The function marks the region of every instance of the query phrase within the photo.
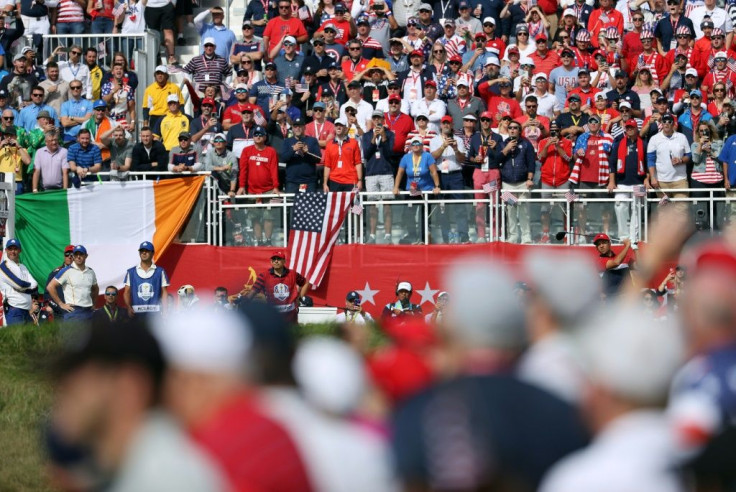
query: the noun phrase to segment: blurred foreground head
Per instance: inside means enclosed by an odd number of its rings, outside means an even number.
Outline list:
[[[519,299],[514,290],[514,280],[510,273],[500,262],[496,263],[485,257],[469,257],[458,262],[450,268],[446,275],[445,284],[453,300],[447,311],[446,325],[451,339],[465,350],[488,349],[516,353],[522,349],[526,340],[524,329],[524,311]]]
[[[209,309],[203,306],[194,306],[191,310],[175,312],[169,316],[155,319],[153,330],[162,347],[162,351],[170,367],[166,378],[165,401],[170,410],[187,426],[207,417],[226,400],[245,387],[247,380],[248,355],[252,338],[249,325],[245,318],[233,311]]]

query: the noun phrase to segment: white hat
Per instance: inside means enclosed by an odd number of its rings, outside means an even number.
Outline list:
[[[332,414],[343,415],[353,410],[360,401],[365,389],[366,376],[363,362],[360,356],[346,343],[333,338],[321,337],[315,337],[307,340],[300,345],[295,354],[292,366],[295,378],[304,397],[317,407]]]
[[[534,61],[530,58],[526,56],[520,58],[519,63],[522,67],[524,65],[535,66],[535,65]]]
[[[461,119],[466,120],[478,121],[477,120],[477,118],[472,114],[467,114]]]
[[[526,338],[524,326],[524,311],[519,298],[514,291],[514,278],[505,267],[484,257],[474,256],[454,263],[446,273],[444,283],[453,300],[447,314],[447,326],[452,328],[452,336],[467,347],[476,348],[492,348],[518,350],[524,345]]]
[[[334,122],[334,125],[341,125],[347,127],[348,127],[348,123],[346,118],[342,117],[338,117]]]
[[[720,58],[724,58],[727,59],[728,57],[727,53],[723,51],[722,51],[715,53],[714,59]]]
[[[621,100],[619,103],[619,108],[627,107],[631,109],[632,108],[631,104],[627,101],[625,100]]]
[[[235,89],[243,89],[248,90],[248,88],[247,84],[243,83],[239,83],[235,85]]]
[[[231,374],[242,375],[247,363],[247,356],[251,343],[250,328],[244,318],[232,311],[207,309],[203,307],[195,307],[189,310],[176,312],[166,317],[156,317],[153,321],[152,331],[161,344],[163,354],[170,365],[187,370],[210,374]]]
[[[283,43],[290,42],[293,44],[296,44],[296,39],[292,36],[287,36],[283,38]]]
[[[167,103],[170,102],[179,102],[179,96],[176,94],[171,94],[167,96]]]
[[[682,333],[672,321],[656,321],[641,308],[630,305],[615,305],[604,311],[596,320],[592,320],[580,333],[580,343],[581,353],[589,378],[620,397],[636,405],[658,404],[665,400],[674,375],[683,362],[685,345]]]
[[[686,69],[685,74],[686,76],[691,75],[698,76],[698,73],[696,69],[691,67],[691,68]]]
[[[407,281],[403,281],[398,284],[396,291],[405,290],[412,293],[413,289],[411,283]],[[412,137],[412,142],[417,141],[422,142],[422,139],[418,137],[414,137],[413,139]]]
[[[155,68],[155,72],[159,72],[163,73],[168,74],[169,72],[168,68],[164,65],[160,65]]]
[[[421,110],[420,111],[419,110],[415,116],[414,115],[415,120],[420,117],[424,117],[428,119],[429,119],[429,114],[427,111]]]
[[[345,103],[344,102],[343,108],[348,109],[346,108],[358,109],[357,104],[350,100]]]
[[[212,37],[206,37],[208,38],[204,38],[202,45],[205,46],[208,44],[216,45],[215,39]]]
[[[498,57],[494,55],[492,55],[487,57],[485,62],[485,66],[491,65],[495,65],[500,66],[500,62]]]
[[[485,18],[484,18],[482,23],[484,24],[487,23],[491,23],[494,25],[496,25],[496,21],[494,17],[489,16]]]
[[[540,297],[546,306],[567,325],[571,325],[582,319],[583,315],[597,306],[600,287],[600,279],[595,266],[588,255],[576,252],[570,253],[553,253],[548,251],[534,250],[524,256],[523,261],[524,275],[535,294]],[[569,295],[572,291],[577,293],[573,296]]]
[[[570,15],[576,17],[578,17],[577,16],[574,10],[570,8],[568,8],[563,11],[563,17]]]
[[[541,78],[541,79],[548,80],[548,78],[546,74],[544,73],[538,73],[533,76],[533,80],[536,81]]]

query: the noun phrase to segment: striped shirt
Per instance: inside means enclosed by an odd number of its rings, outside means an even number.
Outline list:
[[[191,59],[189,63],[184,67],[184,71],[194,76],[194,80],[197,85],[220,85],[227,76],[231,75],[232,71],[232,66],[223,58],[218,55],[214,55],[212,59],[208,59],[202,54]]]
[[[58,13],[57,18],[57,23],[79,23],[84,22],[84,12],[81,6],[75,0],[61,0],[58,5],[57,9]]]
[[[85,150],[78,142],[69,147],[67,156],[67,160],[74,163],[78,166],[86,168],[92,168],[95,164],[103,162],[100,150],[98,146],[90,143]]]
[[[408,152],[410,148],[410,143],[416,136],[422,139],[424,151],[426,152],[430,152],[430,143],[432,139],[438,135],[434,130],[428,130],[424,136],[420,135],[418,131],[415,130],[408,133],[405,143],[404,152]]]

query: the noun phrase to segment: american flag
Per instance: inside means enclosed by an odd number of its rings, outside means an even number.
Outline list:
[[[289,267],[303,275],[313,286],[318,287],[322,280],[331,256],[333,247],[338,237],[341,228],[355,197],[355,192],[331,192],[327,193],[300,193],[295,196],[291,226],[289,234],[290,253]]]
[[[647,193],[645,185],[635,185],[633,188],[633,196],[636,197],[645,197]]]
[[[670,203],[670,199],[669,198],[665,193],[662,198],[660,200],[658,204],[660,206],[664,206],[669,204]]]
[[[254,115],[254,121],[257,125],[262,126],[266,125],[267,121],[266,120],[258,109],[254,109],[253,113]]]
[[[310,85],[306,84],[297,83],[294,88],[295,92],[298,93],[304,93],[309,92],[309,86]]]
[[[498,184],[497,180],[492,180],[492,181],[483,185],[483,191],[488,194],[496,192],[498,189]]]
[[[566,191],[565,196],[567,203],[572,203],[576,201],[577,201],[578,197],[574,192],[573,190],[570,190]]]
[[[411,187],[409,191],[409,195],[414,197],[416,196],[420,196],[422,195],[422,191],[417,188]]]
[[[127,10],[127,4],[123,2],[117,4],[115,8],[113,9],[112,13],[114,17],[117,17]]]
[[[501,199],[508,205],[513,205],[517,203],[518,202],[518,198],[512,193],[507,190],[505,190],[501,195]]]
[[[361,200],[359,195],[356,195],[355,200],[354,198],[354,203],[351,209],[351,212],[356,215],[361,215],[363,212],[363,208]],[[357,193],[357,190],[353,190],[356,191]]]

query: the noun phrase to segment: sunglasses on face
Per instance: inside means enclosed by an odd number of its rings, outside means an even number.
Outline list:
[[[677,35],[677,38],[680,39],[689,39],[689,35]]]
[[[702,99],[701,96],[697,95],[692,95],[691,97],[690,95],[691,99]]]
[[[536,109],[538,107],[535,103],[535,105],[526,105],[526,108],[529,109]]]
[[[185,141],[187,141],[191,140],[187,137],[179,137],[179,139],[178,139],[180,142]]]
[[[14,120],[14,117],[12,116],[8,117],[4,117],[4,115],[2,118],[3,120],[10,121]]]
[[[714,89],[714,92],[725,92],[725,89],[721,88],[718,88]]]
[[[117,296],[117,292],[105,292],[105,296]]]
[[[73,55],[81,55],[81,51],[71,51],[70,53]]]
[[[719,35],[717,36],[712,36],[711,40],[712,39],[717,40],[721,40],[725,39],[725,36],[721,36]]]
[[[417,147],[422,146],[422,143],[418,142],[414,142],[410,145],[412,145],[412,147]]]
[[[416,119],[418,120],[416,121],[423,121],[428,122],[428,119],[424,117],[420,117]]]
[[[281,10],[289,10],[290,8],[290,6],[279,6],[278,9]]]
[[[480,118],[480,121],[483,122],[491,122],[491,119],[489,118]]]
[[[516,131],[520,130],[520,127],[516,126],[510,126],[509,125],[508,130],[518,130]]]
[[[519,32],[521,33],[517,33],[517,37],[520,36],[528,36],[529,34],[525,32]]]
[[[249,30],[253,29],[253,26],[249,25],[245,26],[243,26],[242,29],[245,30]]]
[[[288,42],[288,41],[283,43],[283,46],[294,46],[294,43]]]
[[[633,18],[633,21],[636,22],[640,22],[644,20],[643,18],[639,17],[635,18]]]
[[[240,94],[247,93],[247,90],[242,89],[238,89],[234,92],[237,94]]]
[[[63,255],[66,257],[72,257],[73,255],[73,253],[72,252],[68,252]]]
[[[495,25],[491,23],[490,23],[485,23],[484,22],[483,27],[491,27]]]
[[[43,97],[44,94],[41,94],[36,93],[32,94],[32,97]]]
[[[444,53],[444,50],[433,50],[433,53]]]
[[[711,133],[707,130],[702,130],[698,133],[700,133],[700,135],[705,136],[709,136],[710,134]]]
[[[320,108],[316,108],[312,111],[317,112],[324,112],[324,109]]]
[[[349,50],[352,51],[360,51],[361,49],[361,47],[350,47]]]
[[[388,105],[398,105],[401,103],[397,101],[392,101],[388,103],[390,104]]]

